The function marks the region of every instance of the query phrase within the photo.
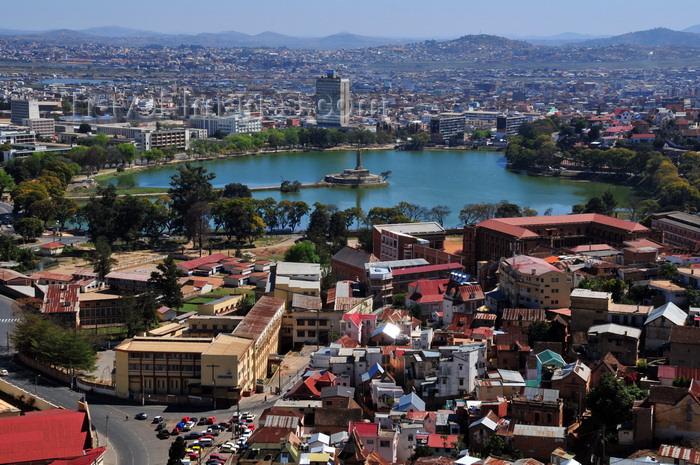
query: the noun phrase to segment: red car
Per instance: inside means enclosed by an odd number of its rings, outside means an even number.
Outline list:
[[[183,416],[185,417],[182,417],[181,421],[182,423],[186,423],[190,421],[191,418],[187,416]]]
[[[216,423],[216,418],[214,417],[208,417],[205,424],[212,425]]]
[[[211,453],[209,459],[215,459],[220,461],[225,460],[225,457],[222,456],[216,453]]]
[[[180,431],[181,432],[180,428],[176,427],[175,426],[171,432],[171,435],[179,435]]]

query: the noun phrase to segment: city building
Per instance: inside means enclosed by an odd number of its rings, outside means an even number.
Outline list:
[[[245,114],[239,113],[225,116],[205,115],[192,116],[189,120],[190,125],[194,128],[206,130],[208,135],[213,135],[218,132],[230,135],[258,132],[263,131],[262,122],[262,118]]]
[[[40,119],[39,102],[35,99],[11,99],[11,123],[17,125],[24,125],[24,119]]]
[[[237,400],[241,390],[254,389],[252,340],[225,334],[220,334],[214,338],[170,337],[138,337],[127,339],[115,348],[115,388],[117,398],[141,399],[145,396],[158,401],[170,403],[189,403],[188,396],[205,396],[211,398],[215,391],[217,399],[229,405]]]
[[[279,339],[283,314],[287,304],[285,300],[267,296],[262,296],[232,333],[233,336],[250,339],[254,342],[252,348],[253,352],[251,373],[253,377],[251,382],[256,383],[267,378],[268,359],[270,355],[279,353]]]
[[[466,123],[466,119],[464,113],[441,113],[440,115],[431,119],[430,124],[430,137],[432,143],[450,145],[456,145],[463,144],[465,139]]]
[[[504,293],[513,308],[518,307],[546,309],[565,308],[569,306],[569,298],[573,284],[573,278],[565,272],[552,265],[545,260],[525,255],[519,255],[515,257],[501,260],[499,268],[500,274],[499,290]]]
[[[336,71],[330,70],[325,77],[317,78],[316,83],[315,101],[316,105],[316,121],[319,126],[348,126],[350,119],[350,115],[352,107],[352,102],[350,96],[350,83],[349,79],[341,79],[338,75]]]
[[[700,217],[680,211],[674,211],[654,214],[651,218],[651,228],[662,232],[663,236],[663,243],[692,252],[700,252]]]
[[[414,258],[412,251],[413,245],[426,245],[434,249],[443,250],[446,233],[444,228],[435,222],[422,222],[420,223],[409,223],[373,225],[373,249],[374,255],[378,257],[380,261],[399,260]]]
[[[527,254],[539,246],[554,248],[569,248],[581,245],[603,243],[622,249],[625,241],[646,238],[652,235],[651,231],[640,224],[603,215],[591,213],[553,216],[498,218],[489,219],[473,225],[466,225],[464,229],[462,253],[467,270],[475,271],[478,261],[497,261],[504,257],[511,257],[517,254]]]

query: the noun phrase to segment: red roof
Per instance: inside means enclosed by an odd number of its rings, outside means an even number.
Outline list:
[[[45,411],[29,412],[22,416],[1,418],[0,423],[0,456],[3,463],[17,463],[55,459],[68,459],[83,456],[84,450],[90,447],[90,439],[87,428],[88,423],[86,413],[64,409],[54,409]]]
[[[450,435],[432,434],[428,434],[428,447],[435,448],[454,448],[454,443],[458,441],[458,435]]]
[[[552,226],[568,224],[580,224],[595,223],[613,227],[629,231],[649,231],[647,228],[638,223],[611,217],[605,215],[593,213],[528,217],[499,218],[486,220],[477,224],[480,227],[491,229],[522,238],[527,237],[539,237],[539,235],[525,228],[537,226]]]
[[[456,263],[450,263],[434,265],[430,265],[407,268],[392,271],[392,276],[397,276],[408,275],[418,273],[426,273],[435,271],[448,270],[460,270],[464,268],[462,264]]]
[[[191,260],[178,263],[178,266],[182,267],[188,270],[193,270],[201,265],[220,262],[228,258],[225,254],[221,253],[217,253],[207,256],[198,258]]]
[[[66,247],[62,243],[54,241],[40,246],[40,248],[47,249],[54,249]]]
[[[360,436],[378,436],[379,424],[377,423],[355,422],[350,422],[349,427],[349,432],[351,435],[354,428]]]
[[[79,296],[80,286],[75,284],[71,284],[67,286],[60,284],[54,284],[48,286],[44,301],[44,313],[76,313],[78,309]]]

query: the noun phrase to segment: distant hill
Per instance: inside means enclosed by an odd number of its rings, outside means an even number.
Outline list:
[[[488,51],[492,53],[501,50],[507,50],[511,53],[517,54],[526,51],[532,51],[537,49],[538,47],[523,41],[509,39],[497,36],[480,34],[481,35],[468,35],[449,41],[442,42],[432,41],[426,41],[424,44],[428,46],[436,47],[444,52],[453,52],[459,54],[476,50],[481,50]]]
[[[118,26],[105,26],[103,27],[96,27],[84,29],[78,31],[92,36],[120,38],[133,37],[157,37],[165,35],[161,33]]]
[[[0,29],[0,37],[10,37],[16,40],[44,41],[57,44],[94,43],[107,43],[138,46],[151,45],[173,46],[178,45],[192,45],[208,47],[258,47],[308,49],[324,49],[331,50],[361,48],[415,42],[415,39],[390,38],[365,36],[348,33],[341,33],[319,38],[295,37],[268,31],[255,35],[251,35],[234,31],[227,31],[215,33],[183,34],[165,34],[116,26],[89,28],[78,31],[66,29],[34,32]]]
[[[633,32],[603,39],[598,39],[586,41],[578,45],[589,46],[630,45],[648,46],[657,47],[680,46],[696,47],[700,46],[700,34],[689,32],[676,31],[665,28],[657,28],[649,30]]]
[[[686,28],[681,32],[700,33],[700,24]]]
[[[599,36],[569,32],[562,33],[550,36],[532,36],[520,37],[512,36],[511,39],[524,41],[535,45],[556,46],[571,45],[590,40],[607,38],[609,36]]]

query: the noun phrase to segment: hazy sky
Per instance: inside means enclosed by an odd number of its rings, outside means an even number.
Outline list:
[[[505,36],[546,36],[566,32],[600,35],[613,35],[659,27],[681,30],[700,23],[700,0],[585,0],[336,0],[109,0],[27,0],[3,2],[3,19],[0,28],[27,30],[76,29],[113,25],[169,33],[187,33],[237,31],[251,34],[272,31],[295,36],[316,37],[341,32],[387,37],[457,37],[462,35],[483,33]]]

